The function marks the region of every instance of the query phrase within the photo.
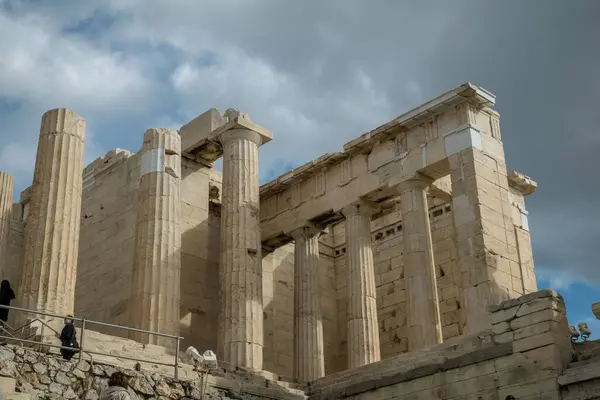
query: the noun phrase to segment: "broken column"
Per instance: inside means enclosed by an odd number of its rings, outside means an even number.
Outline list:
[[[433,250],[426,191],[430,183],[425,180],[409,180],[398,185],[398,190],[401,196],[402,221],[404,235],[403,246],[404,273],[406,286],[408,339],[409,351],[427,348],[431,347],[442,342],[442,334]]]
[[[0,172],[0,276],[6,276],[6,264],[8,261],[8,248],[10,231],[12,216],[12,212],[14,189],[14,178],[9,174],[5,172]]]
[[[82,188],[82,178],[84,163],[85,120],[67,109],[55,109],[45,113],[42,118],[29,210],[29,214],[25,230],[24,261],[20,288],[17,292],[20,307],[60,314],[73,314],[79,242]]]
[[[370,218],[374,210],[366,204],[361,202],[349,206],[341,210],[346,219],[345,232],[346,236],[348,277],[347,292],[347,352],[349,369],[372,363],[380,360],[380,349],[379,330],[377,316],[376,289],[373,256],[371,242]]]
[[[159,128],[146,130],[144,137],[140,165],[140,183],[137,195],[137,213],[134,254],[134,262],[131,285],[130,306],[130,327],[166,334],[175,335],[179,334],[180,314],[180,277],[181,255],[180,194],[181,167],[180,140],[178,132],[170,129]],[[168,347],[176,345],[174,340],[137,332],[130,332],[130,338],[142,343],[162,345]]]
[[[234,110],[226,110],[224,117],[229,121],[216,130],[223,149],[221,228],[220,301],[221,311],[218,339],[219,343],[220,359],[231,364],[259,370],[263,368],[263,321],[261,240],[259,215],[258,147],[271,139],[271,133],[251,122],[247,114]]]
[[[325,375],[324,362],[324,351],[322,317],[321,315],[318,267],[319,257],[319,230],[311,227],[304,227],[292,232],[295,244],[294,287],[294,377],[303,382],[311,382]]]

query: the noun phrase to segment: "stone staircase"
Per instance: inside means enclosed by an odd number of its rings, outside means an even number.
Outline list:
[[[16,380],[12,378],[0,377],[0,400],[27,400],[31,399],[30,394],[19,393],[15,392]]]
[[[171,364],[175,362],[174,352],[160,346],[152,345],[144,345],[129,339],[104,334],[90,330],[85,330],[84,338],[81,338],[81,332],[78,328],[78,342],[84,346],[83,360],[90,361],[90,356],[94,363],[113,365],[129,369],[136,369],[137,363],[141,369],[154,373],[174,376],[174,366],[160,365],[156,363]],[[179,378],[187,378],[194,375],[193,366],[180,362],[184,353],[180,352]],[[58,345],[58,340],[52,337],[44,336],[43,338],[38,336],[35,340],[44,343]],[[60,349],[47,346],[46,353],[60,355]],[[128,360],[128,358],[138,359],[143,361]],[[80,354],[76,354],[74,359],[78,358]],[[104,353],[102,355],[92,353]]]

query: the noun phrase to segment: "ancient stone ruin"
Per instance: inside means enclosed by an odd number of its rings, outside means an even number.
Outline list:
[[[152,127],[144,133],[138,153],[116,149],[83,168],[85,119],[66,109],[49,110],[42,119],[33,183],[13,205],[14,179],[0,172],[0,266],[3,279],[10,279],[17,292],[16,306],[184,337],[180,350],[188,346],[216,352],[220,367],[206,375],[214,397],[243,392],[246,398],[477,399],[600,399],[600,346],[594,342],[572,343],[563,299],[553,291],[537,291],[525,198],[536,190],[536,183],[526,175],[507,169],[494,95],[480,87],[466,83],[345,144],[341,152],[326,154],[259,187],[258,149],[276,137],[238,110],[208,110],[176,131]],[[45,366],[56,362],[49,356],[11,347],[0,362],[0,375],[16,378],[16,391],[66,398],[95,397],[105,383],[107,367],[55,366],[53,377],[29,376],[33,357]],[[98,349],[106,340],[119,344],[111,354],[117,356],[138,343],[141,354],[160,347],[160,354],[175,356],[174,342],[155,336],[101,325],[90,332],[87,346]],[[190,394],[200,375],[192,370],[179,380],[148,376],[126,364],[132,376],[145,382],[146,398],[167,398],[159,391],[168,389],[170,398],[201,398]],[[24,319],[11,312],[10,323],[17,327]],[[223,158],[223,173],[213,170],[214,161]],[[60,325],[60,320],[47,318],[49,324]],[[272,388],[264,393],[251,387]]]

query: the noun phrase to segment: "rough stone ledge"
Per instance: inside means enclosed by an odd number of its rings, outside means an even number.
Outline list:
[[[506,300],[498,305],[489,306],[488,309],[491,313],[509,309],[513,307],[521,305],[537,299],[548,298],[557,298],[559,301],[564,303],[562,296],[553,290],[548,289],[544,289],[539,291],[527,294],[515,299]]]
[[[565,370],[564,374],[558,377],[558,385],[563,387],[575,384],[582,382],[596,379],[600,379],[600,360],[596,360],[595,362],[591,363],[582,362],[582,365],[577,365],[580,363],[575,363],[570,366],[567,370]]]
[[[310,399],[328,399],[349,397],[381,388],[439,373],[512,354],[513,350],[512,343],[508,343],[496,345],[486,343],[483,348],[479,348],[463,354],[454,354],[451,347],[442,352],[430,350],[430,355],[419,363],[411,362],[402,356],[385,360],[360,368],[360,377],[349,377],[345,379],[336,379],[332,385],[316,389],[308,393]],[[401,363],[398,361],[406,361]]]

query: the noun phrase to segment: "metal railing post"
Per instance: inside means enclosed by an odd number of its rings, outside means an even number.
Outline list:
[[[79,351],[79,362],[81,363],[83,355],[84,349],[84,340],[85,330],[86,320],[84,319],[82,319],[81,334],[81,341]]]
[[[175,360],[175,364],[174,369],[175,367],[174,375],[175,379],[178,379],[178,375],[179,375],[178,371],[179,363],[180,341],[179,335],[176,339],[176,347]]]

